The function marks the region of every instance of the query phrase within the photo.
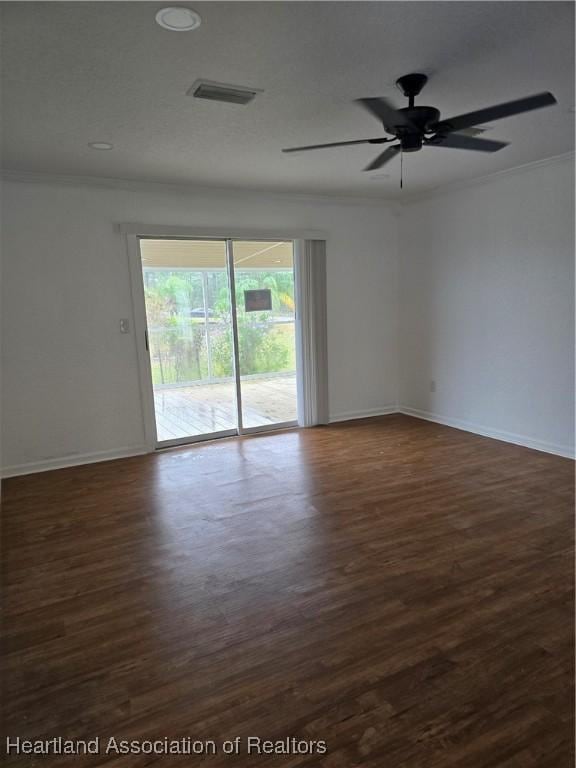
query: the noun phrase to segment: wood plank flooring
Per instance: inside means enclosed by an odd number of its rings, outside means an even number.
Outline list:
[[[200,384],[187,387],[169,387],[156,389],[154,395],[157,431],[159,441],[207,434],[237,428],[235,383],[231,382],[211,384]],[[242,401],[243,423],[245,427],[255,427],[295,421],[297,417],[296,374],[288,374],[242,380]]]
[[[247,755],[244,742],[238,756],[117,755],[5,757],[8,766],[184,766],[290,768],[567,768],[573,767],[573,463],[564,459],[398,415],[213,443],[157,454],[11,479],[3,484],[4,685],[2,733],[23,738],[109,739],[235,738],[326,740],[327,754]]]

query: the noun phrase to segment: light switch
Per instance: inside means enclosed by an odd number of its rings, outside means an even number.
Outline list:
[[[130,329],[129,320],[127,319],[120,319],[120,332],[123,333],[129,333]]]

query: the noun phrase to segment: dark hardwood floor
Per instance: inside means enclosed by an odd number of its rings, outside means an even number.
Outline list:
[[[4,736],[39,739],[106,739],[183,738],[223,740],[251,736],[327,741],[327,754],[247,756],[214,756],[7,756],[6,765],[73,766],[100,765],[137,767],[151,765],[364,768],[567,768],[573,766],[573,462],[564,459],[398,415],[236,440],[6,480],[3,486]]]

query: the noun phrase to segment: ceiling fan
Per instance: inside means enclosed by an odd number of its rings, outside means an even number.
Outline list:
[[[429,79],[424,74],[414,73],[398,78],[396,85],[409,100],[408,107],[397,109],[385,98],[363,98],[355,101],[382,123],[385,132],[394,138],[380,137],[289,148],[281,150],[286,153],[343,146],[397,142],[388,147],[363,170],[368,171],[379,169],[391,160],[400,152],[416,152],[427,146],[469,150],[492,153],[506,147],[508,143],[465,135],[462,131],[485,123],[556,104],[556,98],[549,92],[545,92],[441,120],[439,109],[427,106],[415,106],[414,101]]]

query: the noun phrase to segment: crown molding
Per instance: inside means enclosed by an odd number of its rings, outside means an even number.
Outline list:
[[[399,202],[396,198],[343,194],[320,194],[248,188],[208,186],[183,183],[168,183],[121,178],[77,175],[71,174],[53,174],[24,171],[0,170],[0,182],[12,182],[110,189],[123,191],[160,192],[182,195],[219,197],[223,196],[262,201],[262,198],[287,202],[310,202],[328,205],[371,206],[380,208],[384,205],[394,211],[398,208]]]
[[[501,179],[531,171],[537,168],[571,163],[573,166],[576,157],[576,153],[573,151],[546,158],[488,174],[480,177],[471,178],[437,186],[421,192],[417,192],[404,198],[399,202],[400,208],[433,198],[448,195],[461,190],[492,183]]]
[[[406,206],[469,188],[494,182],[500,179],[526,172],[536,168],[570,163],[574,164],[576,153],[572,151],[481,176],[438,185],[425,190],[407,194],[401,197],[353,195],[347,194],[320,194],[260,189],[252,188],[224,187],[183,183],[169,183],[121,178],[64,174],[53,174],[24,171],[0,170],[0,182],[14,182],[94,188],[141,192],[162,192],[171,194],[210,197],[236,197],[246,200],[260,201],[264,199],[288,202],[305,202],[328,205],[338,205],[385,208],[392,214],[399,214]]]

